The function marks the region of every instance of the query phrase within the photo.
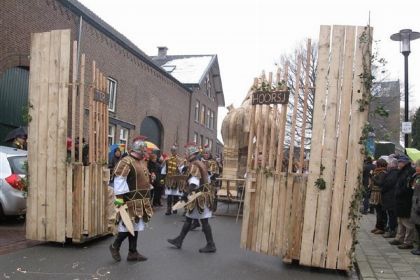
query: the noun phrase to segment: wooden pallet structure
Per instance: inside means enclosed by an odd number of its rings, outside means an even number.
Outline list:
[[[286,105],[254,105],[250,110],[248,135],[247,171],[244,210],[241,238],[241,247],[254,251],[280,257],[286,262],[298,261],[301,265],[331,269],[348,270],[352,261],[354,231],[351,227],[351,207],[354,196],[359,187],[358,177],[362,168],[363,156],[359,142],[364,124],[367,120],[367,109],[360,111],[360,100],[369,94],[364,79],[370,72],[370,61],[372,29],[368,27],[342,26],[321,26],[318,51],[318,58],[311,138],[311,146],[308,173],[302,173],[302,169],[293,170],[293,162],[298,162],[298,166],[302,167],[305,149],[303,138],[300,142],[299,156],[295,155],[295,149],[289,147],[296,145],[297,129],[296,105],[288,114]],[[298,93],[307,103],[308,87],[308,74],[310,62],[310,43],[308,43],[307,58],[297,57],[296,77],[305,76],[303,85],[295,78],[293,104],[297,104]],[[267,79],[263,76],[255,80],[253,92],[262,82],[272,84],[271,73]],[[288,64],[283,67],[283,80],[288,81]],[[325,182],[325,189],[317,188],[316,183],[320,179]],[[286,127],[286,114],[291,115],[291,125]],[[307,61],[305,69],[302,69],[302,59]],[[305,103],[302,114],[306,114],[307,104]],[[275,84],[281,79],[278,72]],[[304,130],[306,126],[303,122],[299,127]],[[300,131],[301,138],[305,136],[305,131]],[[285,147],[285,138],[289,148]]]
[[[108,120],[108,100],[106,79],[93,60],[91,83],[85,84],[86,57],[83,53],[79,64],[78,59],[77,42],[73,42],[73,48],[71,53],[70,30],[55,30],[50,32],[38,33],[33,34],[31,43],[29,97],[31,120],[29,124],[28,139],[29,187],[27,206],[27,223],[26,234],[28,239],[44,241],[65,242],[67,238],[78,243],[110,233],[107,220],[106,207],[108,200],[108,190],[109,172],[107,168],[108,148],[107,138]],[[88,140],[88,163],[83,164],[83,154],[87,152],[83,147],[85,136]],[[89,118],[84,117],[87,108]],[[73,78],[70,83],[70,72]],[[72,58],[72,67],[69,66]],[[80,80],[78,77],[80,67]],[[77,148],[76,142],[80,142]]]

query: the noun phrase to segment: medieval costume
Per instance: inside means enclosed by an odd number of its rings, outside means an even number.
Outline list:
[[[172,215],[172,206],[178,202],[180,196],[182,196],[182,191],[185,187],[186,184],[185,179],[186,177],[181,174],[182,173],[181,166],[184,160],[177,154],[177,147],[172,145],[171,150],[171,157],[165,160],[164,166],[162,169],[162,175],[166,175],[165,178],[165,193],[167,197],[167,210],[165,215]]]
[[[219,185],[217,179],[218,178],[220,173],[219,168],[219,166],[216,160],[212,157],[211,150],[209,146],[205,146],[203,155],[202,160],[205,164],[208,172],[208,178],[209,182],[211,185],[214,192],[214,197],[215,199],[213,205],[213,211],[216,211],[217,207],[217,191],[219,187]]]
[[[114,191],[117,198],[116,205],[120,205],[120,201],[126,204],[129,217],[133,224],[134,235],[130,234],[126,226],[119,215],[117,218],[118,226],[118,234],[114,242],[110,247],[112,257],[117,261],[121,260],[119,252],[120,247],[123,241],[128,237],[129,241],[129,252],[127,258],[128,261],[144,261],[148,259],[137,252],[137,244],[138,232],[144,230],[145,225],[150,219],[152,215],[152,209],[150,201],[150,174],[147,168],[147,164],[144,160],[146,153],[146,145],[143,137],[136,137],[133,142],[129,155],[121,159],[117,164],[114,170]]]
[[[186,146],[186,152],[187,158],[190,164],[187,171],[189,176],[186,194],[183,199],[188,202],[186,206],[187,213],[186,214],[186,220],[182,228],[180,235],[174,239],[168,239],[168,242],[178,248],[181,248],[184,238],[191,229],[191,224],[194,219],[200,220],[207,243],[204,248],[199,249],[199,252],[206,253],[211,253],[216,251],[216,249],[212,234],[212,231],[208,220],[212,215],[213,192],[211,191],[211,187],[208,180],[207,169],[204,163],[197,158],[199,152],[197,146],[194,144],[190,144]],[[188,196],[192,196],[196,197],[192,201],[188,201]]]

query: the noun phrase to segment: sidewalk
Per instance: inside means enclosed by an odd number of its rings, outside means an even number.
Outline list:
[[[359,271],[360,279],[366,280],[381,279],[394,279],[409,280],[420,279],[420,256],[416,256],[410,253],[411,250],[401,250],[396,247],[389,244],[388,241],[393,239],[386,239],[379,235],[372,234],[370,231],[373,227],[375,223],[375,215],[369,214],[367,215],[363,215],[360,221],[360,226],[357,237],[359,242],[356,246],[356,259]]]

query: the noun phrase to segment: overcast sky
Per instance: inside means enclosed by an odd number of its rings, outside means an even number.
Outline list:
[[[379,55],[388,61],[387,68],[390,73],[390,78],[404,80],[403,56],[399,53],[399,44],[389,39],[390,35],[406,28],[420,32],[420,11],[413,6],[416,1],[401,0],[397,1],[362,0],[334,1],[320,0],[316,1],[304,0],[297,1],[243,0],[239,1],[219,0],[206,1],[196,0],[164,0],[154,1],[122,0],[79,0],[85,5],[149,55],[157,55],[157,46],[168,46],[168,55],[189,54],[217,54],[222,78],[226,106],[232,104],[236,107],[241,104],[254,78],[263,70],[274,71],[274,62],[278,60],[281,54],[292,52],[297,45],[308,37],[318,41],[319,25],[368,25],[370,12],[370,24],[374,29],[373,36],[375,40],[379,40]],[[420,98],[415,99],[420,87],[420,67],[420,39],[411,43],[412,54],[409,56],[410,108],[420,106]],[[226,113],[226,109],[219,108],[218,128]]]

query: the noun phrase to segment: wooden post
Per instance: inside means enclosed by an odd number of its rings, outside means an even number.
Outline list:
[[[96,74],[96,63],[94,60],[92,63],[92,81],[89,90],[89,142],[89,163],[95,162],[94,161],[94,108],[93,97],[95,88]]]
[[[277,165],[276,170],[279,174],[282,170],[282,164],[284,152],[284,144],[285,132],[285,128],[287,113],[287,109],[288,105],[284,103],[281,107],[280,118],[279,127],[277,157]],[[286,62],[285,66],[284,67],[284,78],[285,84],[286,82],[285,88],[287,88],[288,72],[289,62]]]
[[[308,100],[309,90],[309,75],[311,63],[311,55],[312,51],[311,46],[311,39],[308,39],[307,44],[307,53],[306,62],[305,75],[304,96],[304,102],[302,126],[301,132],[300,151],[299,165],[301,173],[305,172],[304,171],[304,160],[306,131],[307,117]]]
[[[80,92],[79,101],[80,101],[79,106],[79,143],[78,156],[79,154],[78,161],[80,163],[82,163],[83,157],[83,138],[84,118],[84,96],[85,90],[84,92],[85,86],[85,54],[81,54],[81,60],[80,81],[80,87],[79,94]]]
[[[72,115],[71,122],[71,137],[72,141],[71,152],[71,162],[73,163],[75,160],[75,133],[76,113],[76,109],[77,77],[78,72],[77,69],[77,41],[73,41],[73,57],[72,78],[72,98],[71,111]]]

